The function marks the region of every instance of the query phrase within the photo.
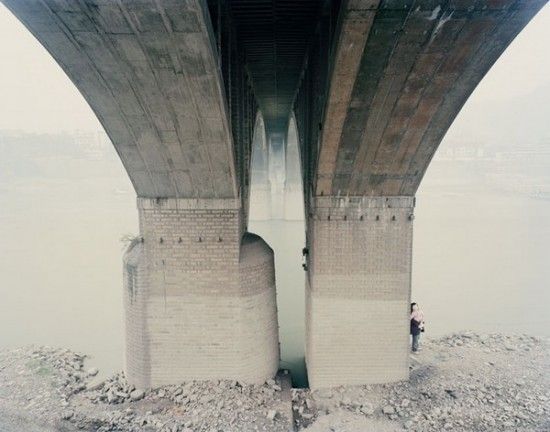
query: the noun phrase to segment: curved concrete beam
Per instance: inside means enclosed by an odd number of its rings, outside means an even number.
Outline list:
[[[90,0],[0,0],[15,14],[57,61],[85,98],[101,122],[120,156],[138,195],[142,197],[207,198],[234,198],[238,196],[234,152],[224,95],[206,2],[201,0],[130,1]]]
[[[456,116],[474,89],[513,39],[548,0],[459,0],[437,1],[349,0],[342,9],[333,52],[330,86],[325,111],[314,195],[387,196],[414,195],[434,153]]]
[[[302,181],[301,166],[301,156],[299,152],[299,146],[298,141],[296,120],[294,114],[292,113],[289,119],[289,123],[285,148],[286,148],[285,155],[286,160],[285,165],[286,172],[285,181],[287,183],[301,185]]]
[[[268,158],[267,139],[264,120],[261,112],[257,112],[253,136],[251,160],[251,169],[253,173],[264,173],[261,175],[267,175],[268,167]],[[256,182],[265,180],[262,176],[262,178],[255,177]]]

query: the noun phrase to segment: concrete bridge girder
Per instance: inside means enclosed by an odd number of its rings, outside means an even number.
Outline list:
[[[268,140],[264,120],[262,114],[258,113],[255,125],[251,161],[251,177],[249,210],[250,220],[270,220],[272,215],[271,208],[271,185],[269,173],[269,159]]]
[[[296,121],[294,115],[291,115],[286,139],[285,154],[286,161],[285,166],[284,205],[284,220],[304,220],[303,192],[301,166],[297,131],[296,126]]]

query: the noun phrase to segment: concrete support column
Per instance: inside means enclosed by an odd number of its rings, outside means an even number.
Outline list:
[[[244,221],[239,199],[152,199],[138,198],[139,221],[141,237],[130,245],[124,256],[124,301],[126,317],[126,350],[125,373],[130,382],[139,387],[152,387],[191,380],[232,379],[258,384],[275,375],[278,369],[279,353],[273,252],[259,236],[243,232]]]
[[[306,360],[310,387],[315,388],[348,385],[391,382],[407,379],[409,372],[409,316],[411,281],[412,237],[414,197],[317,197],[312,200],[308,217],[308,276],[306,280]]]

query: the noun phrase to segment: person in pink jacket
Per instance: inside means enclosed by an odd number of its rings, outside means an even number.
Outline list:
[[[417,352],[419,348],[419,341],[421,332],[424,332],[424,316],[423,312],[419,308],[418,303],[411,303],[410,324],[410,333],[412,336],[412,352]]]

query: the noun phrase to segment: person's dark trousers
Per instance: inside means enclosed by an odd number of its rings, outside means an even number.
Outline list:
[[[420,333],[415,335],[413,333],[412,338],[412,351],[414,352],[418,351],[419,343]]]

